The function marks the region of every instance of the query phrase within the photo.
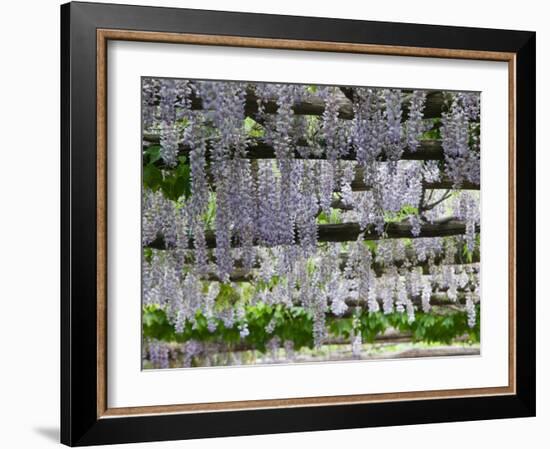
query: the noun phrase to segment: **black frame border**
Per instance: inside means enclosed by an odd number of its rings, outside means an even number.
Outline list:
[[[259,14],[74,2],[61,6],[61,405],[61,442],[71,446],[324,430],[535,416],[535,149],[535,57],[536,35],[532,32]],[[219,35],[415,47],[510,52],[516,54],[516,318],[516,394],[512,395],[285,408],[102,418],[97,418],[97,368],[96,199],[96,30],[100,28]]]

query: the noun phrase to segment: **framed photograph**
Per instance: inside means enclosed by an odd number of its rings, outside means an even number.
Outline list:
[[[70,2],[61,7],[62,117],[61,440],[71,446],[535,416],[535,33],[531,32]]]

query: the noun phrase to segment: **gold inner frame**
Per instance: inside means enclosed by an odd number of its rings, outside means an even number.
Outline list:
[[[412,400],[508,395],[516,394],[516,264],[515,257],[516,221],[516,184],[515,169],[516,147],[515,133],[516,121],[515,101],[516,95],[516,54],[501,52],[346,43],[244,37],[232,36],[169,33],[107,29],[97,29],[97,36],[97,238],[97,418],[108,418],[133,415],[210,412],[234,410],[336,405]],[[107,215],[107,44],[109,40],[261,48],[371,54],[439,58],[482,60],[507,62],[509,77],[509,218],[508,223],[509,239],[508,243],[509,265],[509,331],[508,386],[495,387],[367,394],[276,399],[186,404],[108,408],[107,403]]]

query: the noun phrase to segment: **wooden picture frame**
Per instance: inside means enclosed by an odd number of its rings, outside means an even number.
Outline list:
[[[61,224],[61,442],[70,446],[240,435],[306,431],[453,421],[535,416],[535,33],[529,32],[390,23],[86,3],[75,2],[61,6],[61,86],[61,144]],[[509,289],[509,385],[500,387],[250,401],[134,407],[115,409],[107,407],[106,309],[107,255],[106,222],[107,86],[107,42],[113,40],[260,48],[497,61],[507,62],[509,70]]]

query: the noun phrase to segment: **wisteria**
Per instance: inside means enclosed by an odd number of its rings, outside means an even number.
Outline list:
[[[476,130],[479,126],[473,119],[479,118],[479,95],[465,94],[455,94],[452,99],[449,111],[442,113],[441,126],[442,145],[445,156],[445,172],[452,179],[454,187],[460,187],[464,181],[480,184],[480,159]]]
[[[411,95],[409,115],[405,125],[405,129],[407,142],[407,145],[410,151],[415,152],[418,148],[420,144],[419,140],[424,132],[428,130],[428,126],[426,122],[423,121],[423,108],[424,110],[427,95],[425,91],[414,91]]]
[[[454,334],[433,335],[432,340],[450,342],[457,338],[479,339],[480,126],[480,93],[398,89],[143,78],[142,85],[143,153],[142,234],[142,299],[144,314],[144,366],[157,368],[246,364],[253,351],[263,364],[328,359],[330,348],[348,347],[350,359],[366,358],[390,333],[404,330],[419,341],[437,330],[422,327],[442,319],[453,320]],[[425,117],[426,106],[440,100],[441,115]]]

